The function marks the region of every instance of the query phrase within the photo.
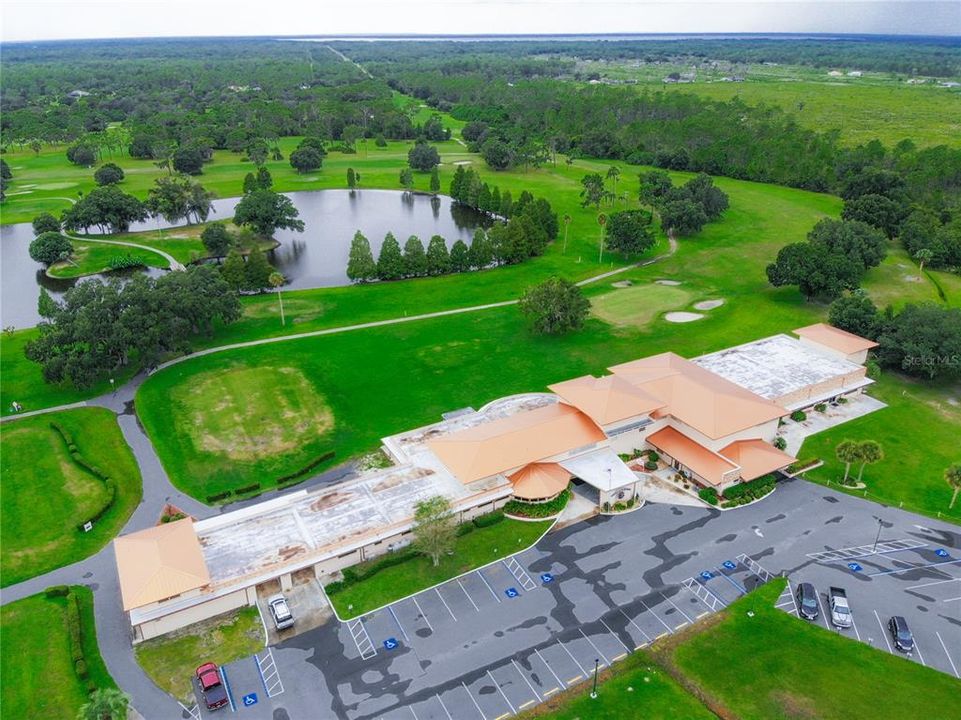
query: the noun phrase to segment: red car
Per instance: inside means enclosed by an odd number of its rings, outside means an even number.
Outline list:
[[[218,667],[215,663],[206,663],[197,668],[196,675],[208,710],[216,710],[228,704],[228,696],[227,691],[223,684]]]

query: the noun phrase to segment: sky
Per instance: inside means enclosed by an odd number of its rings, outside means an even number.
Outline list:
[[[0,39],[8,41],[123,37],[406,34],[714,33],[832,33],[961,35],[961,0],[762,0],[736,2],[729,0],[663,0],[657,3],[637,0],[323,0],[122,0],[4,0],[0,6]]]

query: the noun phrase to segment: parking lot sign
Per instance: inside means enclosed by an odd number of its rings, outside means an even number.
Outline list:
[[[541,573],[541,579],[544,584],[550,583],[554,581],[554,576],[550,573]]]
[[[390,637],[383,641],[383,645],[386,650],[393,650],[397,648],[399,644],[395,637]]]
[[[858,572],[862,571],[863,568],[858,563],[854,562],[849,562],[848,565],[849,569],[853,571],[854,572]]]
[[[722,563],[723,567],[729,570],[733,570],[736,568],[736,564],[733,561],[727,560]]]
[[[515,598],[519,596],[519,593],[517,589],[513,587],[510,587],[505,590],[505,595],[509,598]]]
[[[242,697],[242,702],[245,707],[249,707],[254,705],[258,703],[258,698],[256,693],[250,693]]]

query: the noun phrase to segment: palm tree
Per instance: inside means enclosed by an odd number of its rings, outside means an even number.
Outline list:
[[[604,213],[600,213],[597,218],[597,221],[601,229],[600,235],[599,252],[599,263],[603,261],[604,238],[605,234],[605,228],[607,221],[607,217]]]
[[[838,461],[845,464],[845,473],[842,482],[846,484],[849,476],[850,468],[852,463],[857,462],[860,458],[859,448],[858,443],[852,440],[842,440],[836,447],[836,457]]]
[[[92,693],[88,702],[81,707],[77,716],[78,720],[126,720],[130,699],[127,694],[115,688],[99,688]]]
[[[914,253],[914,258],[919,261],[920,265],[919,272],[919,276],[923,276],[923,271],[925,263],[930,261],[933,257],[933,251],[928,248],[921,248]]]
[[[564,227],[565,225],[564,246],[564,254],[566,254],[569,226],[572,220],[572,218],[568,213],[563,216]]]
[[[861,482],[862,477],[865,466],[869,464],[873,465],[877,462],[883,460],[884,456],[883,450],[880,444],[872,440],[867,440],[862,442],[858,446],[858,453],[861,464],[858,472],[857,483]]]
[[[268,281],[272,287],[276,288],[278,293],[278,299],[280,306],[280,310],[282,322],[282,325],[285,326],[285,319],[283,302],[280,290],[281,286],[285,283],[286,279],[280,272],[273,272],[268,276]]]
[[[949,508],[953,508],[957,497],[961,489],[961,462],[954,463],[947,468],[944,473],[944,477],[946,481],[953,490],[952,499]]]
[[[606,174],[606,178],[612,181],[612,191],[611,198],[612,206],[616,195],[618,178],[621,171],[617,166],[610,166]]]

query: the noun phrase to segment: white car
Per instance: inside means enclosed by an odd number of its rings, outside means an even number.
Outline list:
[[[281,593],[268,599],[268,606],[276,628],[278,630],[288,629],[294,625],[294,619],[286,599]]]

